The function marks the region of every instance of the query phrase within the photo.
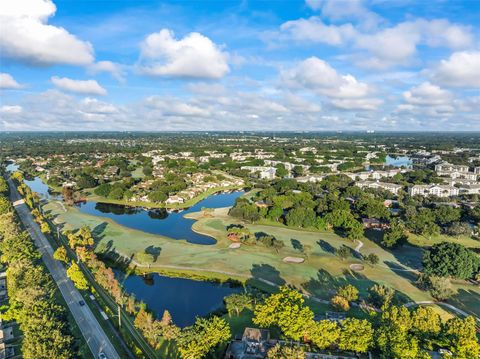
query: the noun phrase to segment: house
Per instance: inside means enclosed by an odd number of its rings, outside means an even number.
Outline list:
[[[385,229],[389,227],[388,223],[375,218],[364,218],[362,219],[363,227],[366,229]]]
[[[464,185],[460,186],[459,191],[461,194],[465,194],[469,195],[474,194],[480,194],[480,184],[472,184],[468,185]]]
[[[456,186],[442,185],[435,185],[416,185],[412,186],[409,190],[409,194],[412,196],[416,195],[427,196],[433,195],[439,197],[445,197],[456,196],[459,194],[459,190]]]
[[[384,182],[374,181],[360,181],[355,183],[355,185],[361,188],[365,188],[382,189],[390,192],[396,195],[398,194],[398,193],[402,188],[402,186],[397,184]]]
[[[246,327],[242,337],[243,338],[231,341],[227,349],[225,357],[227,359],[259,359],[266,358],[268,350],[273,347],[275,343],[270,340],[270,334],[269,330],[254,328],[250,328]]]
[[[172,195],[174,196],[170,196],[165,202],[167,204],[181,204],[185,202],[184,198],[180,197],[176,195]]]
[[[301,177],[298,177],[296,178],[297,182],[302,183],[314,183],[322,181],[325,177],[325,175],[317,175],[314,174],[305,176]]]

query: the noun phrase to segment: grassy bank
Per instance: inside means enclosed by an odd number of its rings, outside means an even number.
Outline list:
[[[87,201],[94,201],[104,203],[124,205],[134,207],[141,207],[155,209],[155,208],[178,209],[185,209],[191,207],[209,196],[216,193],[227,191],[241,190],[243,188],[240,186],[231,186],[227,187],[223,187],[211,188],[195,197],[192,198],[181,204],[170,204],[158,203],[139,201],[135,201],[117,200],[104,197],[94,194],[94,189],[90,189],[85,192]]]

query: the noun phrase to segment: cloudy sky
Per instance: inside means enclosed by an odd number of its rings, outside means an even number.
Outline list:
[[[0,131],[29,130],[315,130],[480,130],[480,1],[343,0],[269,1],[196,1],[0,0]]]

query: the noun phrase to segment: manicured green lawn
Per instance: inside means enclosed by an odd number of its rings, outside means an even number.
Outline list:
[[[230,277],[243,281],[255,279],[257,283],[267,281],[278,285],[287,283],[315,296],[328,300],[340,285],[351,283],[359,288],[361,297],[366,298],[368,288],[377,283],[393,287],[403,301],[418,301],[433,300],[428,292],[422,291],[415,285],[417,269],[421,269],[422,247],[409,245],[390,251],[379,246],[374,233],[363,239],[362,254],[376,253],[380,259],[379,265],[371,266],[363,262],[353,251],[357,244],[332,232],[296,230],[282,226],[274,226],[263,224],[243,224],[253,232],[263,232],[273,235],[286,245],[279,252],[259,245],[253,246],[242,245],[238,250],[228,248],[231,243],[226,237],[226,226],[240,222],[228,216],[226,209],[216,209],[212,217],[199,212],[187,215],[197,220],[193,225],[193,230],[214,237],[218,242],[214,245],[200,245],[151,234],[123,227],[111,220],[84,214],[73,208],[68,208],[66,214],[58,203],[53,202],[46,207],[57,216],[56,221],[65,224],[65,228],[77,228],[86,223],[95,230],[98,239],[96,251],[114,251],[126,257],[130,257],[150,246],[160,248],[160,254],[157,260],[149,270],[163,272],[168,274],[193,276],[197,278],[225,280]],[[333,253],[342,245],[350,248],[352,255],[343,261]],[[283,258],[287,256],[306,258],[303,264],[284,263]],[[480,307],[478,298],[471,293],[466,293],[472,303],[469,307]],[[357,272],[350,270],[350,264],[363,263],[364,270]]]

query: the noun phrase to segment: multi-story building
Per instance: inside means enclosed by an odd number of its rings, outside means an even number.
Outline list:
[[[375,181],[360,181],[355,184],[355,185],[361,188],[368,188],[381,189],[386,190],[396,195],[402,188],[402,186],[397,184]]]
[[[241,168],[242,170],[246,170],[252,173],[258,172],[260,178],[263,179],[274,179],[276,174],[276,169],[275,167],[257,166],[242,166]]]
[[[436,165],[435,166],[435,171],[438,172],[469,172],[469,166],[463,165],[454,165],[447,162],[443,162]]]
[[[409,189],[409,194],[413,196],[414,195],[429,196],[431,195],[439,197],[444,197],[457,196],[459,193],[459,188],[454,186],[444,185],[415,185]]]

